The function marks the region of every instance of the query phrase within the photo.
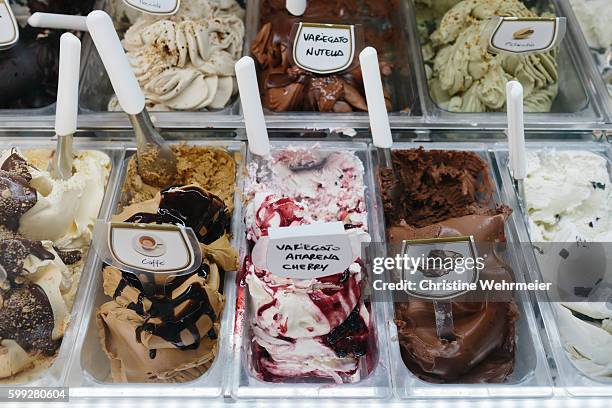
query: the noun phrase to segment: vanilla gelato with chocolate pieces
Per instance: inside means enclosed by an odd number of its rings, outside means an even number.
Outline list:
[[[178,12],[171,16],[158,16],[142,13],[126,32],[122,42],[129,60],[146,98],[147,106],[154,110],[182,110],[193,111],[205,109],[220,109],[226,106],[237,91],[234,69],[234,65],[242,53],[245,26],[243,21],[245,12],[235,0],[194,0],[182,3]],[[120,110],[115,96],[109,103],[109,110]],[[121,13],[123,18],[130,18],[131,13]]]
[[[70,313],[90,239],[94,222],[99,212],[110,170],[110,159],[103,153],[92,151],[77,152],[74,159],[73,176],[66,180],[53,180],[46,170],[52,152],[47,150],[30,151],[23,154],[14,148],[0,154],[0,382],[25,382],[53,363],[70,319]]]

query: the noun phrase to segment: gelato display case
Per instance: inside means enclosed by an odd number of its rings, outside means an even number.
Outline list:
[[[612,399],[612,270],[612,104],[609,0],[307,0],[182,0],[175,15],[154,15],[130,6],[159,7],[175,0],[0,0],[0,407],[20,407],[35,390],[64,391],[56,406],[124,405],[237,407],[269,406],[390,407],[446,405],[520,407],[610,406]],[[27,19],[34,13],[63,13],[84,17],[93,9],[108,12],[122,44],[116,43],[111,22],[102,14],[119,60],[121,46],[137,81],[110,80],[89,32],[72,31],[82,42],[78,91],[78,125],[73,137],[60,131],[70,109],[58,116],[59,38],[64,30],[31,27]],[[427,254],[436,259],[483,258],[485,264],[469,283],[477,286],[432,298],[404,287],[407,268],[381,265],[401,258],[420,245],[434,245]],[[501,15],[542,22],[537,18],[565,17],[567,29],[560,44],[545,53],[523,55],[493,54],[482,43],[489,20]],[[304,68],[292,42],[303,28],[344,30],[354,41],[349,65],[322,73]],[[525,156],[511,157],[520,123],[508,123],[506,85],[514,78],[523,84]],[[246,122],[236,80],[235,63],[246,56],[252,79],[257,77],[263,117],[248,109]],[[362,76],[359,54],[367,46],[376,47],[382,88]],[[18,24],[19,42],[4,48],[5,5],[9,3]],[[456,268],[424,264],[414,270],[429,278],[444,280]],[[134,102],[129,116],[120,107],[113,86],[127,108],[139,85],[146,109]],[[71,147],[72,176],[59,175],[57,165]],[[573,257],[571,246],[597,251],[597,258]],[[385,104],[391,135],[385,149],[380,144],[381,129],[386,131]],[[365,93],[380,102],[370,118]],[[498,291],[478,285],[487,280],[512,289]],[[523,178],[509,168],[524,158]],[[91,33],[102,32],[92,17]],[[141,263],[128,265],[125,252]],[[551,276],[559,281],[542,290]]]

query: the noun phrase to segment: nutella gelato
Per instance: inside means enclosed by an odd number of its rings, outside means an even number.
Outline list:
[[[60,37],[64,31],[37,28],[27,25],[27,19],[32,13],[39,12],[78,15],[87,15],[94,5],[94,0],[15,0],[10,3],[19,24],[19,41],[14,47],[7,50],[0,50],[0,76],[3,80],[0,85],[0,109],[29,109],[47,107],[56,101],[57,85],[59,70],[59,53]]]
[[[25,382],[53,362],[68,324],[71,310],[91,238],[93,225],[99,212],[110,171],[110,159],[105,154],[95,151],[76,152],[73,165],[73,176],[66,180],[53,180],[47,171],[37,169],[47,167],[52,151],[31,151],[32,160],[28,161],[28,151],[25,155],[14,149],[2,153],[0,160],[0,382]]]
[[[504,224],[511,210],[504,206],[492,207],[492,188],[487,165],[476,153],[464,151],[427,150],[421,149],[392,151],[393,170],[385,169],[380,172],[388,240],[392,244],[401,244],[402,240],[463,236],[473,236],[479,255],[487,259],[478,279],[498,282],[513,280],[512,271],[497,253],[496,244],[505,241]],[[475,294],[469,292],[451,301],[454,320],[454,328],[451,339],[437,337],[436,318],[432,301],[415,298],[395,304],[395,319],[402,358],[409,369],[422,380],[438,383],[464,383],[503,382],[513,372],[516,346],[515,324],[520,315],[515,301],[475,301],[469,297]],[[401,190],[399,198],[391,196]]]
[[[286,9],[284,1],[266,0],[262,2],[260,13],[260,29],[251,46],[251,51],[260,69],[262,101],[265,107],[274,111],[306,111],[339,112],[368,111],[360,68],[358,61],[346,70],[335,74],[319,75],[302,69],[294,64],[290,55],[293,41],[292,32],[294,25],[300,22],[354,24],[362,24],[365,32],[365,46],[371,45],[377,48],[383,59],[380,64],[382,76],[391,76],[392,70],[391,64],[384,62],[384,48],[393,43],[394,31],[383,24],[378,24],[374,30],[366,23],[375,19],[379,21],[388,20],[396,7],[393,2],[368,0],[361,2],[354,0],[345,1],[309,0],[305,13],[299,17],[292,16]],[[388,109],[392,110],[391,99],[387,98]],[[360,50],[356,49],[356,60]]]
[[[156,284],[154,290],[144,286],[137,276],[107,266],[103,271],[104,293],[113,299],[101,305],[97,311],[97,319],[102,347],[111,362],[112,380],[116,382],[187,382],[200,377],[213,363],[217,352],[221,316],[226,298],[222,295],[224,273],[238,269],[238,253],[231,246],[228,236],[230,214],[221,199],[196,185],[173,187],[159,193],[151,200],[126,207],[114,220],[138,223],[156,223],[179,224],[192,228],[200,241],[203,257],[202,263],[196,272],[176,277],[162,284]]]
[[[355,247],[353,251],[354,261],[344,272],[318,278],[293,279],[275,275],[257,262],[258,256],[251,252],[245,260],[243,272],[248,291],[247,299],[250,303],[248,317],[252,333],[251,354],[252,369],[260,380],[272,382],[294,381],[309,378],[326,378],[342,384],[360,380],[361,358],[374,354],[369,307],[362,295],[366,272],[361,260],[361,242],[369,241],[367,230],[367,216],[364,199],[364,169],[360,160],[351,152],[319,152],[311,150],[289,148],[275,152],[268,161],[250,166],[247,190],[248,200],[245,216],[248,240],[252,246],[267,236],[269,228],[295,226],[326,222],[341,221]]]
[[[237,91],[234,69],[234,64],[242,54],[245,27],[243,21],[245,12],[235,0],[193,0],[182,3],[178,12],[171,16],[155,16],[144,13],[138,13],[138,17],[126,32],[122,42],[130,63],[145,95],[147,106],[154,110],[183,110],[192,111],[206,109],[220,109],[226,106]],[[122,12],[122,7],[111,10],[122,21],[136,17],[130,12]],[[117,100],[114,96],[109,104],[109,110],[121,110]]]
[[[430,94],[434,102],[443,109],[454,112],[486,112],[505,111],[506,95],[506,83],[511,80],[518,80],[524,88],[524,108],[526,112],[549,112],[558,90],[558,77],[556,57],[557,51],[553,49],[548,53],[526,55],[490,54],[481,39],[484,26],[491,17],[504,16],[531,18],[548,15],[545,13],[540,15],[530,9],[521,0],[472,0],[435,2],[418,0],[417,19]]]

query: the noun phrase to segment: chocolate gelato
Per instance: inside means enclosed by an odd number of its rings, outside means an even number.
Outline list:
[[[45,107],[55,102],[56,98],[59,63],[59,49],[61,30],[40,29],[26,25],[25,21],[30,14],[38,12],[78,15],[86,15],[93,8],[94,0],[19,0],[11,4],[20,25],[20,36],[17,45],[8,50],[0,51],[0,78],[4,79],[0,87],[0,109],[28,109]]]
[[[381,177],[388,241],[393,244],[399,244],[404,240],[473,235],[478,254],[486,259],[485,268],[480,271],[479,280],[513,281],[512,272],[498,252],[498,244],[505,241],[504,223],[512,210],[504,206],[492,207],[492,187],[486,164],[476,153],[464,151],[424,150],[424,148],[392,152],[394,171],[382,170]],[[454,322],[453,339],[438,338],[433,301],[417,299],[395,303],[395,315],[401,352],[404,362],[413,373],[425,381],[440,383],[457,383],[502,382],[513,372],[515,348],[515,323],[520,316],[515,301],[482,301],[483,295],[470,292],[452,300]],[[396,177],[401,177],[401,185],[396,187]],[[401,191],[399,199],[390,193]]]
[[[229,211],[233,211],[234,186],[236,171],[236,160],[225,150],[220,148],[196,146],[182,144],[173,146],[177,161],[177,177],[173,185],[199,184],[211,193],[218,196],[223,200]],[[124,204],[134,204],[152,199],[161,189],[157,186],[152,186],[145,183],[139,174],[136,156],[132,156],[128,164],[127,177],[123,188],[124,194]]]
[[[360,49],[356,49],[355,62],[346,70],[335,74],[321,75],[305,71],[294,64],[291,57],[292,31],[296,23],[305,22],[347,24],[359,24],[363,26],[366,46],[374,46],[384,58],[384,48],[394,42],[394,33],[388,22],[396,6],[394,1],[320,0],[310,0],[303,16],[295,17],[286,10],[284,1],[266,0],[262,2],[260,14],[260,29],[251,46],[251,52],[259,64],[262,100],[265,107],[274,111],[307,111],[336,112],[368,111],[358,58]],[[381,72],[383,76],[390,76],[392,72],[391,64],[381,60]],[[392,109],[390,97],[387,101],[388,109]],[[370,23],[374,20],[378,22],[375,29]],[[387,24],[379,23],[386,20]]]
[[[127,207],[113,220],[140,223],[163,223],[189,226],[196,232],[203,254],[202,264],[196,272],[174,278],[162,284],[147,282],[148,275],[137,276],[108,266],[103,270],[104,292],[113,299],[99,307],[97,313],[97,320],[103,349],[111,362],[111,371],[113,382],[186,382],[198,378],[211,366],[217,353],[217,343],[220,332],[220,322],[225,300],[222,291],[225,272],[238,269],[238,254],[230,245],[227,232],[230,216],[222,199],[195,185],[166,189],[151,200]]]

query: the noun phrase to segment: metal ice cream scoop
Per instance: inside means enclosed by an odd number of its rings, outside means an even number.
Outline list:
[[[145,106],[145,98],[122,47],[118,36],[109,15],[103,11],[97,10],[90,13],[87,18],[87,27],[99,53],[121,106],[128,115],[136,135],[138,167],[139,173],[145,183],[160,187],[167,187],[175,182],[177,171],[175,153],[154,127]]]
[[[70,33],[66,33],[61,36],[60,46],[59,73],[55,123],[55,129],[57,140],[57,147],[54,155],[49,165],[49,170],[53,178],[66,180],[72,176],[73,155],[73,135],[77,129],[78,103],[78,90],[80,65],[81,43],[77,37]]]

